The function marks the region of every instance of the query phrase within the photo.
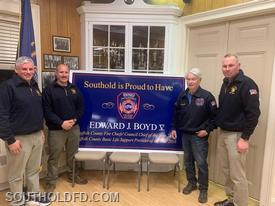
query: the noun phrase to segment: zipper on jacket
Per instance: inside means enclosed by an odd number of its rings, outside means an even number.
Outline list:
[[[65,92],[65,95],[68,96],[67,89],[65,88],[63,88]]]
[[[29,87],[30,91],[32,96],[35,96],[33,95],[33,91],[32,87]]]
[[[227,82],[229,83],[226,85],[225,86],[225,93],[226,95],[227,90],[231,84],[231,82]]]

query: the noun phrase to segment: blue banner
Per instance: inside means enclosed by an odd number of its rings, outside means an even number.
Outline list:
[[[85,100],[85,111],[80,123],[81,137],[80,148],[94,148],[117,149],[157,150],[182,151],[182,147],[181,138],[173,139],[170,136],[174,105],[179,94],[184,88],[184,79],[179,77],[163,76],[120,75],[114,74],[108,74],[90,73],[78,71],[73,71],[71,77],[74,84],[79,88],[83,95]]]
[[[34,63],[36,67],[37,66],[36,53],[35,42],[33,26],[32,14],[31,9],[30,0],[21,0],[21,20],[20,33],[20,37],[18,51],[18,57],[23,56],[31,57]]]

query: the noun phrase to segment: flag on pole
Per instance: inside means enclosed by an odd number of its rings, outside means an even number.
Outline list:
[[[37,66],[36,51],[34,33],[31,8],[30,0],[21,0],[21,15],[20,34],[20,38],[18,48],[18,57],[23,56],[31,57],[33,61],[35,66]],[[37,77],[37,73],[36,75],[36,79]]]

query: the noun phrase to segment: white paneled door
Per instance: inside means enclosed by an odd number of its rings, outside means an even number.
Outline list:
[[[249,182],[249,188],[250,196],[259,200],[262,173],[268,112],[272,71],[274,58],[275,36],[275,15],[262,16],[234,21],[230,21],[218,24],[190,28],[189,32],[188,67],[200,67],[203,72],[202,86],[212,92],[217,99],[223,76],[221,70],[221,62],[225,53],[234,53],[238,55],[241,63],[241,67],[247,75],[253,78],[259,86],[260,92],[261,114],[259,123],[250,141],[250,148],[247,161],[247,174]],[[212,133],[210,140],[209,158],[210,172],[210,179],[216,182],[223,184],[223,175],[219,163],[218,155],[216,151],[217,135],[217,131]]]

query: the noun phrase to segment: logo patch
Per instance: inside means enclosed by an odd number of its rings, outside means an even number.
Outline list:
[[[72,94],[76,94],[76,90],[73,88],[70,89],[70,90]]]
[[[249,89],[250,95],[257,95],[257,93],[258,93],[256,89],[251,89],[250,90]]]
[[[205,102],[206,101],[202,98],[198,98],[195,100],[195,104],[198,106],[203,106]]]
[[[216,101],[212,100],[214,101],[211,101],[211,106],[215,106],[216,105]]]
[[[230,94],[236,94],[237,88],[236,86],[232,86],[231,88],[230,86],[229,93]]]
[[[120,115],[123,119],[134,119],[137,113],[138,113],[140,101],[140,97],[137,93],[129,92],[121,92],[117,97],[117,103],[118,111]]]

